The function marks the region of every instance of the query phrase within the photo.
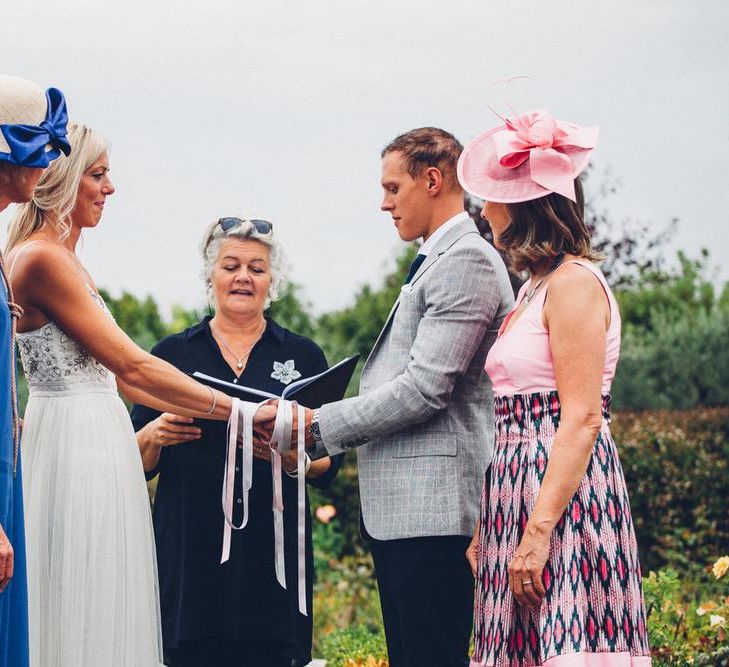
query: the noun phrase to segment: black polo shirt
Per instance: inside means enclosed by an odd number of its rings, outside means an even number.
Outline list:
[[[203,432],[201,439],[163,448],[157,468],[149,476],[159,473],[153,516],[157,550],[164,644],[166,649],[175,648],[179,642],[222,636],[253,642],[284,642],[292,656],[306,663],[311,651],[311,614],[306,618],[298,612],[296,556],[297,540],[297,481],[283,474],[284,518],[287,592],[275,580],[271,464],[254,458],[253,484],[249,497],[249,522],[244,530],[233,531],[230,560],[220,565],[224,519],[220,501],[226,445],[226,422],[196,419]],[[185,372],[198,371],[279,395],[290,380],[314,375],[328,368],[324,354],[313,341],[282,328],[269,317],[265,332],[252,350],[240,378],[234,374],[213,337],[207,316],[198,324],[159,342],[151,352]],[[311,611],[313,568],[310,514],[307,510],[307,605]],[[136,404],[131,414],[137,431],[160,413]],[[336,476],[342,458],[334,456],[328,473],[307,482],[323,488]],[[240,522],[242,503],[240,495],[240,450],[237,463],[235,521]]]

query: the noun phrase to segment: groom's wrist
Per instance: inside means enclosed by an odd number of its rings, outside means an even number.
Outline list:
[[[307,410],[306,443],[306,451],[312,460],[316,460],[329,455],[325,448],[322,441],[321,432],[319,422],[319,410]]]
[[[317,443],[321,442],[322,439],[319,424],[319,410],[306,410],[306,441],[307,449],[311,449],[315,448]]]

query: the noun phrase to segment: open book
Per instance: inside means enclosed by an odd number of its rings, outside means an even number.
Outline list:
[[[327,403],[335,402],[343,398],[360,356],[355,355],[341,361],[320,374],[294,381],[284,387],[282,393],[278,395],[257,389],[221,380],[197,371],[191,374],[196,380],[243,400],[258,403],[267,399],[276,398],[282,398],[288,400],[295,400],[300,404],[309,408],[317,408]]]

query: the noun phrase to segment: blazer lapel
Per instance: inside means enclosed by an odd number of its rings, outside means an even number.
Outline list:
[[[413,285],[427,272],[430,267],[434,265],[442,254],[464,235],[471,232],[478,233],[477,229],[473,221],[469,220],[457,224],[444,235],[430,252],[409,283],[401,287],[401,291],[393,305],[365,363],[367,365],[375,352],[388,329],[400,303],[402,293],[413,289]]]
[[[402,292],[402,287],[400,294],[394,303],[378,336],[366,360],[363,368],[365,368],[372,357],[384,335],[388,329],[396,311],[399,305]]]

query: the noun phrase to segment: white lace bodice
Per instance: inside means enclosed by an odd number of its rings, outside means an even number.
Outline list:
[[[108,390],[116,392],[116,381],[114,375],[72,338],[67,335],[55,322],[51,321],[36,330],[17,334],[17,340],[20,350],[23,368],[29,387],[31,395],[39,391],[62,392],[66,390]],[[100,296],[89,287],[92,298],[111,316]]]

